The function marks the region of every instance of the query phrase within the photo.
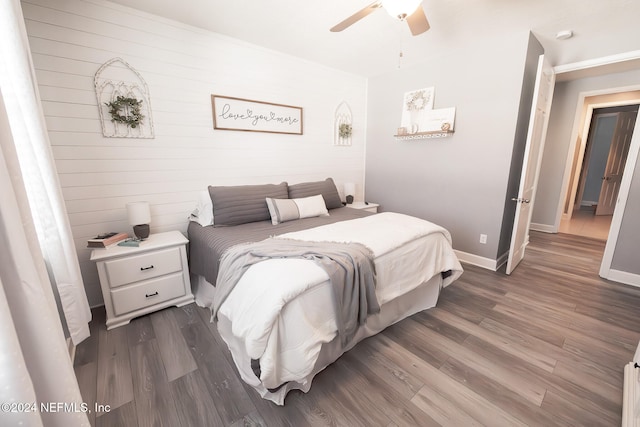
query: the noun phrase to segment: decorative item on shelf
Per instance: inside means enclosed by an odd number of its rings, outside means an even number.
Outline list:
[[[138,127],[142,122],[145,116],[141,112],[141,106],[144,100],[139,100],[135,98],[121,96],[117,96],[116,99],[110,102],[105,102],[105,105],[109,107],[109,113],[111,116],[111,121],[124,124],[132,128]]]
[[[132,138],[154,138],[154,132],[149,90],[145,81],[137,71],[121,58],[113,58],[102,65],[98,70],[94,78],[94,83],[103,137]]]
[[[455,115],[456,107],[433,109],[435,87],[431,87],[404,93],[404,99],[401,126],[397,129],[396,140],[417,140],[448,137],[454,133]]]
[[[355,183],[349,182],[344,184],[344,190],[346,202],[347,204],[351,204],[353,203],[356,190],[356,186]]]
[[[353,131],[351,110],[346,102],[342,101],[338,106],[335,113],[334,145],[339,146],[348,146],[352,145],[352,135]]]
[[[431,87],[429,88],[424,88],[405,93],[401,125],[407,129],[407,132],[413,134],[423,130],[421,127],[424,115],[433,108],[434,96],[435,87]]]
[[[150,213],[149,203],[144,201],[139,202],[133,202],[127,203],[126,208],[127,206],[128,220],[129,224],[133,226],[134,233],[139,240],[143,240],[149,237],[150,231],[149,223],[151,218]]]

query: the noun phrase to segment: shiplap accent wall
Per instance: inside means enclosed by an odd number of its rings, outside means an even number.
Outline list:
[[[148,200],[152,206],[151,232],[175,230],[186,232],[188,214],[193,210],[198,193],[209,185],[228,185],[309,181],[333,177],[337,183],[356,182],[360,198],[363,190],[366,93],[367,79],[265,49],[237,40],[108,2],[97,0],[25,0],[22,4],[46,121],[89,299],[92,306],[102,303],[96,268],[89,260],[86,239],[104,231],[132,231],[126,220],[125,204],[130,201]],[[155,139],[102,138],[93,80],[95,73],[103,63],[114,57],[121,57],[139,72],[149,85],[156,135]],[[303,107],[304,136],[213,130],[211,93]],[[351,106],[354,118],[353,146],[333,146],[333,124],[335,108],[344,100]]]

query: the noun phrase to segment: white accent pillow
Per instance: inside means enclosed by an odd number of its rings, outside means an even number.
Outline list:
[[[212,225],[214,224],[213,206],[211,198],[208,190],[204,190],[199,193],[197,202],[196,207],[190,215],[189,220],[199,223],[202,227]]]
[[[280,223],[297,219],[329,215],[324,199],[322,195],[294,199],[280,199],[266,198],[273,226]]]

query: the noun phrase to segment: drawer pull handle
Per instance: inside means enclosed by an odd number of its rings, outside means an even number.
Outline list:
[[[147,298],[151,297],[156,296],[158,295],[158,291],[155,292],[151,294],[145,294],[146,298]]]
[[[140,270],[143,271],[153,269],[154,267],[155,266],[151,265],[148,267],[141,267]]]

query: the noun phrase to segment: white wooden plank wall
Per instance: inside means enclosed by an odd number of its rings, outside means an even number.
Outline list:
[[[188,214],[193,210],[198,192],[210,185],[227,185],[288,182],[293,183],[333,177],[338,183],[356,182],[360,197],[363,187],[366,95],[367,83],[365,78],[348,74],[166,19],[100,0],[24,0],[22,5],[51,144],[70,219],[90,304],[99,305],[102,301],[95,265],[90,261],[85,239],[105,231],[132,231],[126,220],[125,204],[130,201],[148,200],[151,204],[153,233],[176,229],[186,232]],[[102,138],[93,80],[95,73],[103,63],[119,56],[140,72],[149,85],[156,137],[152,139]],[[250,132],[213,131],[211,93],[304,107],[304,135],[280,135]],[[334,111],[343,100],[349,104],[354,114],[353,146],[337,147],[332,144]]]

